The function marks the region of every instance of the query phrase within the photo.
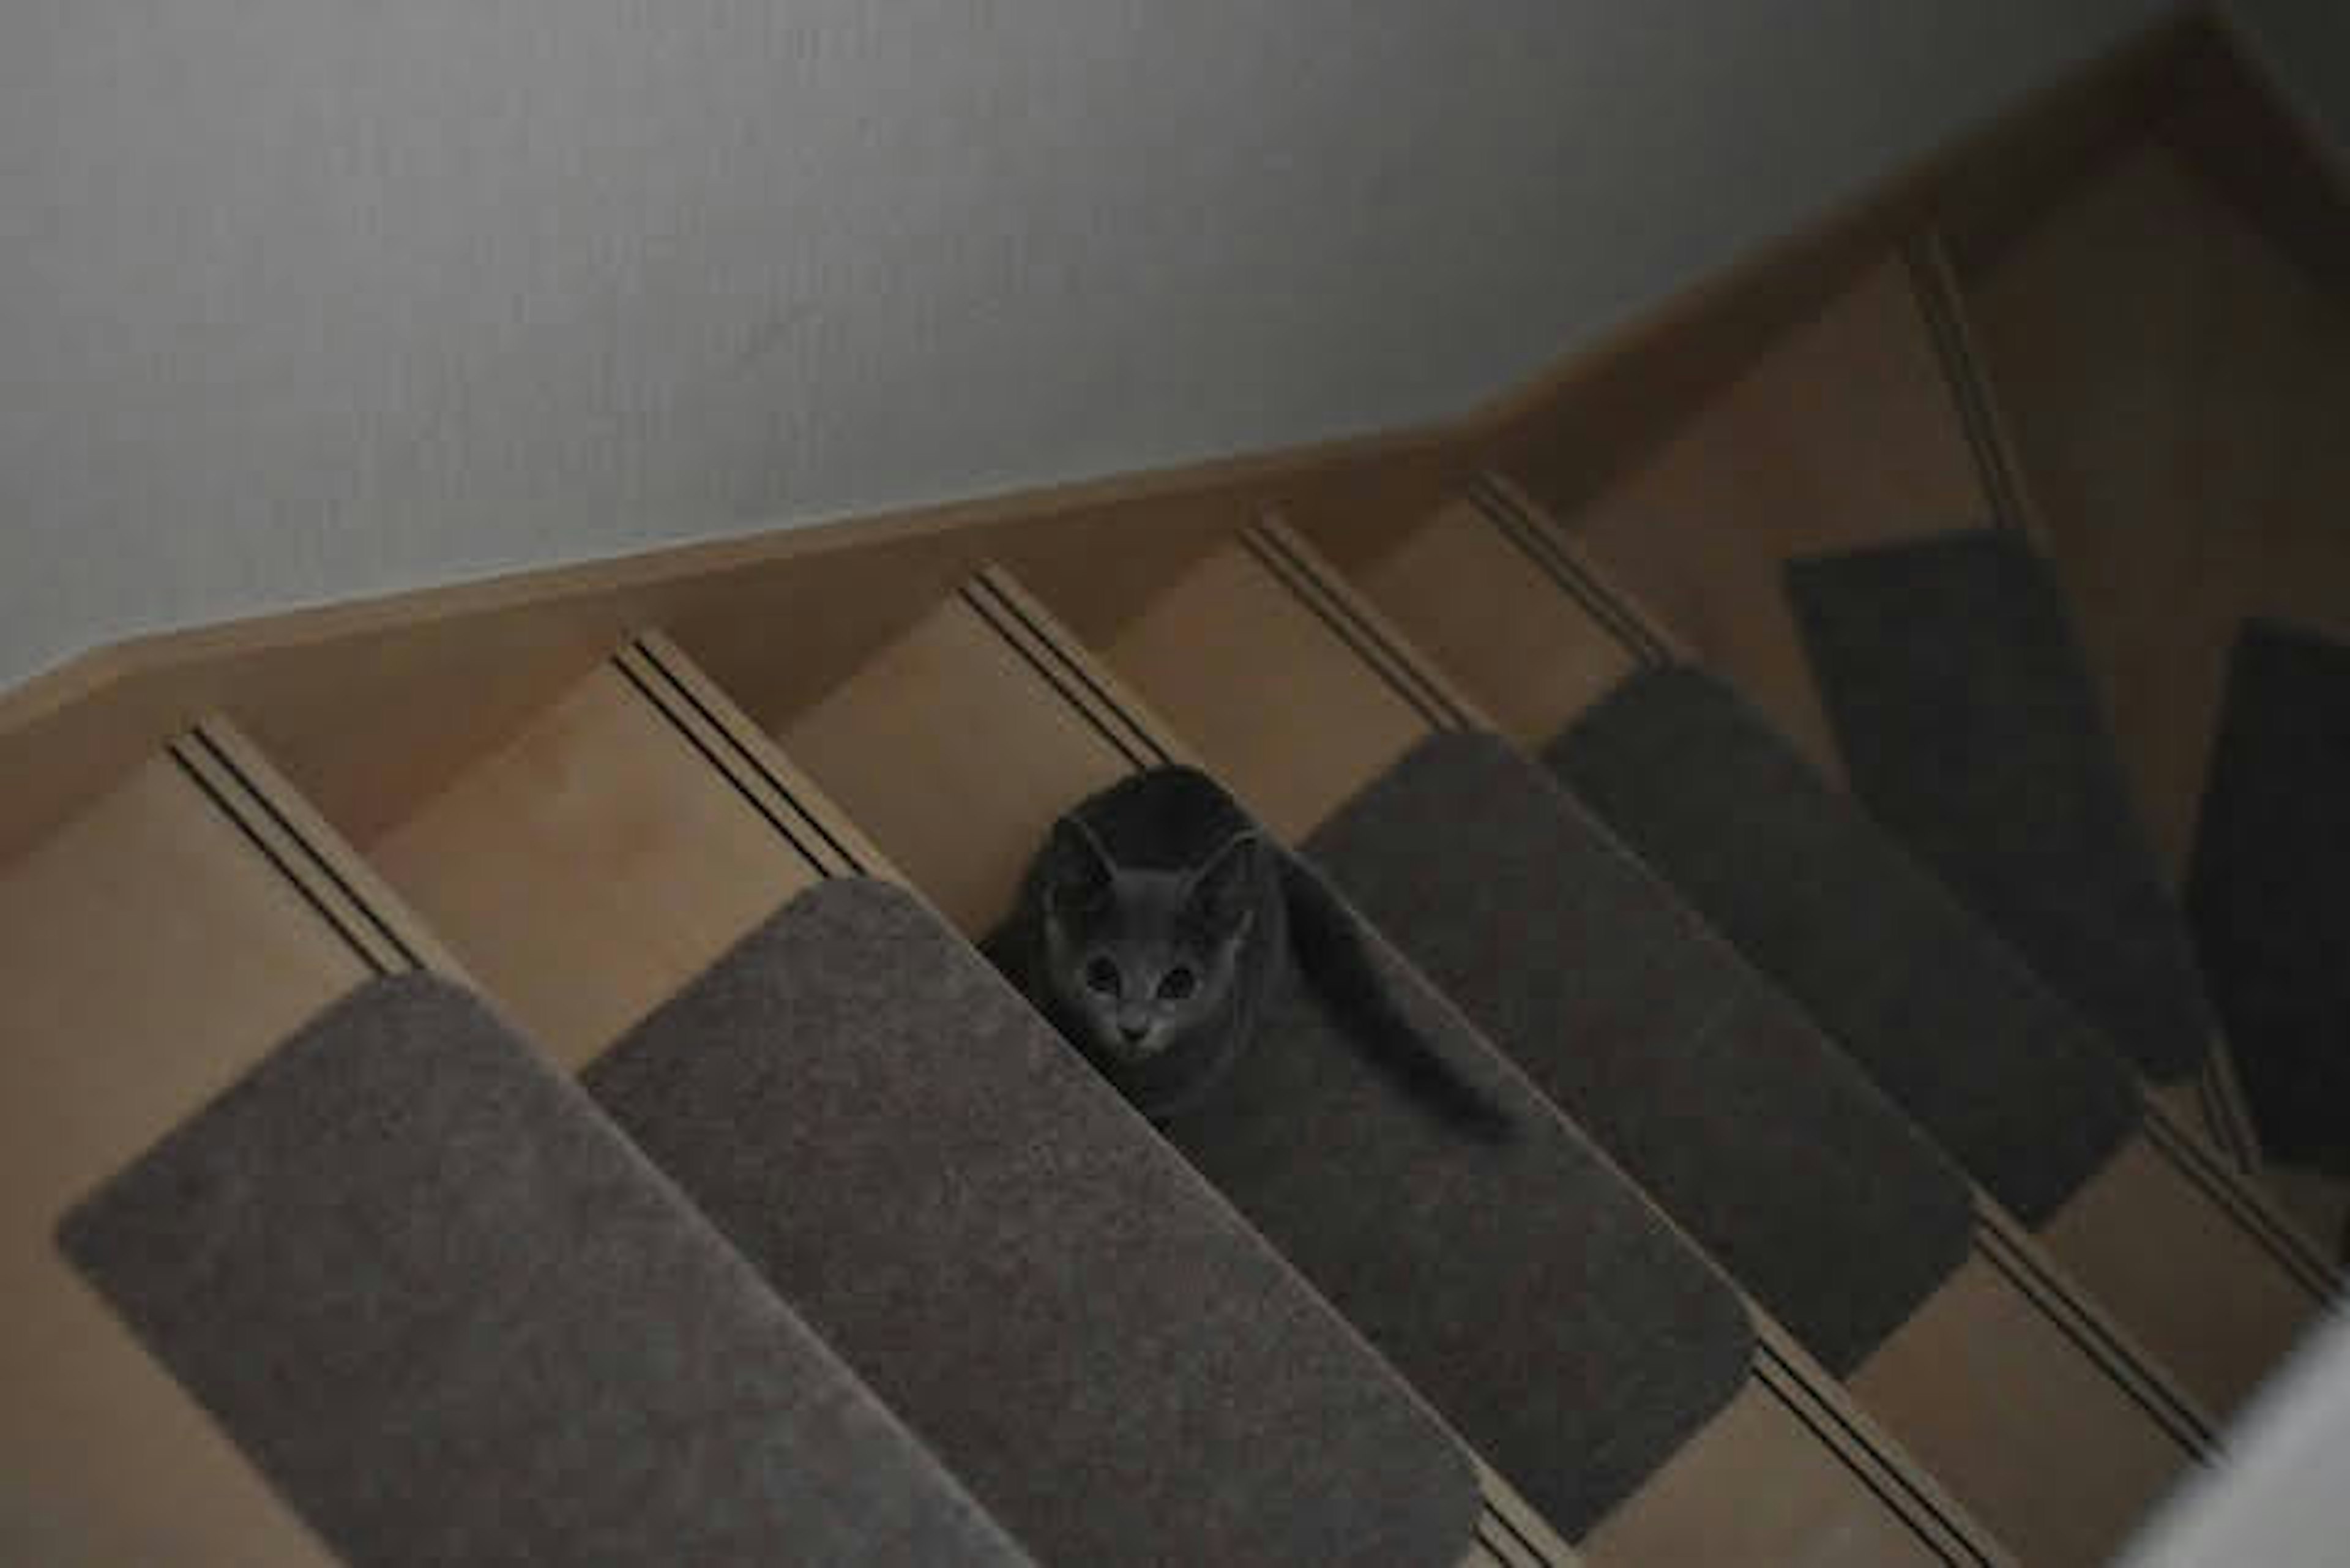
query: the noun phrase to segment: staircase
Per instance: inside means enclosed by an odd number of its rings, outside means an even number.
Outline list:
[[[2325,260],[2350,206],[2279,194],[2275,113],[2211,32],[2164,33],[1598,353],[1461,425],[132,644],[0,708],[12,781],[0,819],[5,1205],[0,1211],[0,1561],[281,1563],[435,1560],[1893,1564],[2104,1562],[2191,1470],[2332,1303],[2350,1171],[2301,1142],[2263,1152],[2322,1012],[2276,1034],[2242,976],[2307,972],[2246,935],[2241,868],[2281,863],[2241,804],[2199,846],[2195,807],[2218,754],[2230,803],[2279,799],[2252,660],[2227,655],[2248,621],[2350,636],[2338,426],[2350,317]],[[1350,903],[1413,1020],[1517,1125],[1503,1147],[1473,1146],[1418,1117],[1301,992],[1214,1110],[1156,1131],[1093,1076],[979,958],[1056,816],[1118,778],[1170,761],[1206,768]],[[2323,659],[2289,676],[2350,711]]]

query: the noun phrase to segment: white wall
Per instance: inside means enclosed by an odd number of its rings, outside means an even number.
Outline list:
[[[2338,1306],[2325,1322],[2307,1334],[2287,1366],[2272,1375],[2251,1407],[2230,1417],[2225,1449],[2212,1465],[2189,1475],[2146,1521],[2121,1568],[2314,1568],[2344,1561],[2343,1455],[2350,1449],[2350,1319]]]
[[[649,546],[771,522],[984,492],[1388,426],[1460,410],[1756,239],[1778,233],[2163,9],[2152,0],[15,0],[0,27],[0,683],[125,633]]]
[[[2350,0],[2228,0],[2224,7],[2296,106],[2346,159],[2350,159]]]

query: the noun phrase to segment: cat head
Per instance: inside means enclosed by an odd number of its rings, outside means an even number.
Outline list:
[[[1046,976],[1065,1024],[1082,1035],[1078,1044],[1101,1059],[1128,1066],[1151,1058],[1221,1014],[1238,985],[1243,946],[1256,920],[1264,846],[1254,833],[1237,834],[1199,867],[1170,870],[1124,867],[1116,863],[1082,822],[1068,816],[1058,822],[1038,866]]]

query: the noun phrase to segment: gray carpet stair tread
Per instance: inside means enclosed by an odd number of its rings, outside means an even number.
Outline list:
[[[2226,1027],[2264,1147],[2284,1161],[2350,1175],[2350,647],[2277,622],[2251,621],[2241,627],[2233,652],[2198,828],[2186,902],[2204,967]]]
[[[1690,666],[1659,666],[1631,676],[1557,736],[1542,756],[1570,789],[1751,962],[1786,992],[2000,1202],[2031,1226],[2045,1222],[2135,1132],[2142,1106],[2129,1064],[1856,804],[1826,784],[1767,722],[1718,680]]]
[[[1028,1560],[747,1264],[583,1096],[470,996],[433,979],[409,976],[369,982],[324,1013],[65,1218],[58,1237],[69,1257],[338,1554],[353,1563],[1016,1563]]]
[[[2184,926],[2135,804],[2057,582],[2026,544],[2009,533],[1985,530],[1793,562],[1786,571],[1789,596],[1856,796],[2152,1080],[2172,1084],[2191,1077],[2202,1065],[2217,1026]]]
[[[1642,1484],[1747,1384],[1754,1354],[1752,1321],[1729,1283],[1430,986],[1372,937],[1392,994],[1436,1050],[1512,1116],[1513,1135],[1499,1146],[1475,1141],[1404,1096],[1367,1061],[1333,1010],[1293,975],[1266,1016],[1254,1044],[1211,1102],[1169,1124],[1168,1136],[1565,1534],[1575,1539]]]
[[[1360,910],[1834,1373],[1848,1373],[1929,1297],[1966,1256],[1971,1237],[1972,1192],[1953,1166],[1787,1000],[1752,970],[1574,801],[1544,768],[1492,734],[1451,732],[1425,740],[1314,833],[1304,847]]]
[[[1040,1560],[1059,1563],[1442,1563],[1464,1552],[1481,1504],[1461,1449],[1386,1366],[952,931],[909,895],[879,883],[842,878],[805,892],[590,1066],[590,1091]]]

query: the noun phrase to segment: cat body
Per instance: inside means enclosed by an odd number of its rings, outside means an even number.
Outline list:
[[[1416,1101],[1457,1127],[1491,1141],[1506,1129],[1504,1114],[1452,1070],[1398,1007],[1349,911],[1299,860],[1263,834],[1222,788],[1195,768],[1162,765],[1133,775],[1079,804],[1059,821],[1033,867],[999,956],[1015,983],[1084,1054],[1149,1118],[1168,1121],[1206,1102],[1256,1038],[1292,966],[1341,1021],[1364,1054]]]

